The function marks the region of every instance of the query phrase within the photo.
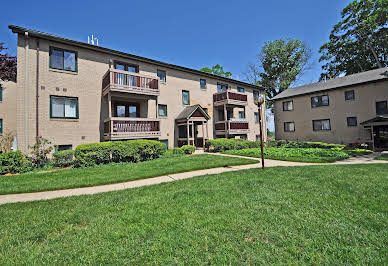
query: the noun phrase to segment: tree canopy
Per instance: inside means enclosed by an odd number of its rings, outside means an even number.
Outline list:
[[[218,64],[217,64],[211,68],[211,69],[207,67],[201,68],[200,71],[205,72],[216,75],[228,78],[230,78],[232,77],[232,73],[230,72],[225,72],[223,68],[223,66],[221,66]]]
[[[318,60],[325,63],[322,67],[322,73],[320,79],[337,77],[342,74],[348,75],[382,67],[388,66],[388,0],[355,0],[343,9],[341,13],[341,21],[334,26],[329,37],[329,41],[320,47],[321,58]]]
[[[5,81],[16,81],[17,60],[16,57],[10,56],[6,53],[3,54],[2,52],[8,49],[4,47],[4,43],[0,43],[0,80]]]
[[[304,42],[299,40],[287,39],[278,39],[280,40],[270,41],[265,43],[257,57],[258,62],[248,64],[248,70],[245,74],[248,81],[254,84],[262,86],[266,92],[266,101],[267,107],[272,109],[273,105],[271,99],[278,94],[290,87],[305,70],[311,55],[310,51]]]

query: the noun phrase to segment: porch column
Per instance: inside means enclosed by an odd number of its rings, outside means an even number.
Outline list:
[[[202,128],[203,142],[203,148],[205,148],[205,134],[204,125],[204,121],[202,121]]]
[[[372,139],[372,150],[375,151],[375,145],[374,136],[373,125],[371,125],[371,129]]]
[[[209,139],[208,128],[208,121],[206,121],[206,133],[207,139]]]
[[[192,122],[191,121],[192,125],[192,129],[191,127],[192,134],[193,146],[195,146],[194,139],[195,141],[194,132],[194,123]]]
[[[187,145],[189,145],[189,122],[187,119]]]
[[[112,111],[111,98],[111,94],[112,93],[108,92],[108,117],[111,118],[112,116]]]

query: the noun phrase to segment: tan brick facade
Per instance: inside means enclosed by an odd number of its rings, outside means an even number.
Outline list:
[[[259,128],[254,119],[254,112],[257,112],[257,108],[254,104],[253,89],[261,92],[259,87],[231,80],[225,81],[196,72],[184,71],[166,65],[158,65],[115,54],[46,39],[30,35],[27,37],[19,32],[17,53],[18,63],[18,71],[15,103],[8,102],[5,113],[16,118],[15,128],[17,132],[18,148],[26,153],[29,145],[33,145],[36,134],[36,102],[38,98],[38,133],[56,145],[72,145],[74,149],[78,144],[104,141],[104,120],[108,118],[109,109],[108,104],[108,97],[102,95],[102,78],[115,61],[136,65],[140,74],[157,78],[157,69],[166,71],[167,78],[165,83],[159,82],[160,96],[137,95],[129,93],[111,93],[112,101],[118,101],[133,102],[139,105],[140,117],[147,118],[157,118],[157,104],[166,104],[168,114],[166,118],[160,118],[160,140],[167,140],[170,148],[177,145],[177,129],[175,121],[176,116],[186,107],[182,104],[182,90],[190,91],[190,105],[200,104],[204,108],[208,108],[208,112],[211,118],[208,122],[210,138],[215,138],[214,119],[218,119],[218,115],[213,104],[213,94],[217,92],[217,82],[227,83],[232,91],[237,91],[237,87],[243,87],[248,97],[248,105],[244,108],[249,125],[248,140],[255,140],[259,132]],[[50,96],[78,97],[79,119],[58,119],[50,118]],[[49,56],[50,47],[60,48],[76,52],[78,57],[78,72],[51,69],[49,63]],[[206,79],[207,85],[206,91],[200,88],[200,79]],[[233,108],[234,117],[238,117],[238,111],[244,107]],[[37,43],[39,39],[39,52],[37,52]],[[5,103],[0,103],[0,108],[5,105]],[[264,132],[266,133],[265,120],[264,122]],[[35,94],[38,88],[39,97]],[[37,69],[37,60],[40,64]],[[263,118],[266,113],[263,109]]]

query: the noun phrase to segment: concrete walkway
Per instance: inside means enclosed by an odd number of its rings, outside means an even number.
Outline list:
[[[47,191],[42,192],[24,193],[16,194],[0,195],[0,205],[11,203],[41,200],[45,200],[64,197],[95,194],[100,193],[127,189],[170,182],[211,174],[217,174],[241,170],[257,168],[261,167],[258,158],[252,158],[234,155],[217,154],[221,156],[246,158],[258,160],[258,164],[253,164],[237,166],[223,167],[208,169],[194,171],[174,174],[157,177],[138,180],[120,183],[81,188]],[[333,163],[311,163],[291,162],[265,159],[265,167],[287,166],[299,166],[320,165],[343,164],[355,164],[378,163],[387,163],[387,161],[374,160],[375,156],[371,156],[367,156],[359,157]]]

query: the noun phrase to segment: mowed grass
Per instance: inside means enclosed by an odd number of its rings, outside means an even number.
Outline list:
[[[381,155],[375,158],[377,160],[387,160],[388,162],[388,154],[384,154],[382,155]]]
[[[155,264],[160,265],[191,264],[321,264],[336,265],[340,264],[375,265],[387,264],[388,258],[388,165],[382,164],[370,165],[334,165],[299,167],[256,169],[206,176],[147,187],[109,193],[36,202],[12,204],[0,206],[0,264],[125,264],[134,265]]]
[[[326,163],[333,162],[346,159],[350,157],[348,154],[342,151],[337,151],[328,149],[316,148],[278,148],[264,147],[264,157],[268,159],[287,161],[299,162],[322,163]],[[260,148],[247,148],[249,149],[233,150],[227,150],[222,153],[228,154],[244,156],[257,158],[261,157]]]
[[[138,163],[128,163],[103,165],[97,167],[85,168],[62,170],[54,172],[34,172],[20,175],[4,176],[0,176],[0,194],[6,194],[28,192],[32,192],[61,189],[92,186],[129,181],[183,172],[210,168],[257,163],[257,161],[213,155],[202,154],[200,155],[183,156],[164,158]]]

